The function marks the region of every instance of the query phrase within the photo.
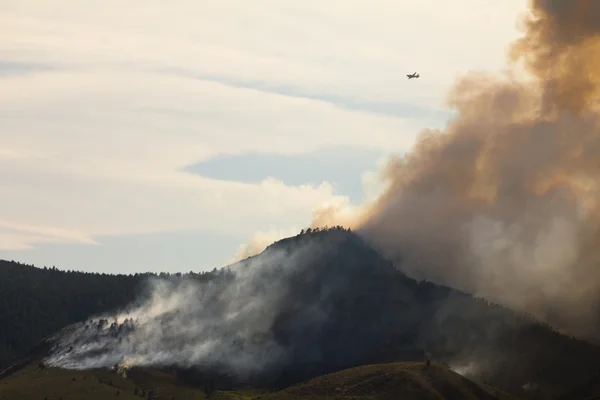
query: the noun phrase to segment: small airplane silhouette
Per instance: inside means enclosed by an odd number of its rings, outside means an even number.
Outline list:
[[[408,79],[417,78],[418,78],[421,76],[415,72],[416,73],[411,74],[407,74]]]

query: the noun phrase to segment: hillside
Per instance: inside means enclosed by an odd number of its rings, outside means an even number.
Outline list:
[[[361,365],[398,361],[422,361],[425,352],[479,382],[484,382],[516,395],[525,395],[524,387],[538,386],[543,394],[563,394],[589,380],[600,368],[600,348],[558,333],[529,317],[460,292],[428,282],[418,282],[403,274],[354,233],[338,228],[322,231],[311,231],[274,243],[261,254],[210,274],[170,276],[154,301],[164,295],[171,308],[165,313],[141,320],[89,321],[72,327],[71,333],[56,343],[50,359],[58,365],[68,365],[73,368],[87,368],[91,365],[110,367],[117,363],[142,366],[154,363],[178,369],[180,378],[193,385],[208,372],[215,373],[222,388],[233,388],[246,384],[263,387],[284,388],[313,377]],[[116,283],[107,279],[100,287],[109,294]],[[64,304],[69,304],[69,291],[64,291]],[[11,302],[0,291],[0,301]],[[161,308],[151,302],[148,309]],[[210,343],[211,352],[204,351]]]
[[[138,400],[142,399],[165,400],[196,400],[205,398],[203,385],[191,386],[180,380],[173,374],[156,369],[141,368],[130,370],[126,376],[109,369],[97,369],[82,371],[74,371],[57,368],[39,368],[40,360],[33,360],[30,364],[11,375],[0,380],[0,400],[38,400],[46,398],[50,400],[102,400],[115,398],[123,400]],[[241,390],[240,391],[218,392],[214,399],[219,400],[252,398],[245,396],[255,394],[257,391]]]
[[[318,377],[275,393],[261,396],[263,400],[306,398],[320,399],[359,398],[379,399],[383,400],[408,399],[426,399],[437,400],[446,399],[495,400],[504,399],[508,400],[514,398],[503,392],[485,385],[479,385],[439,364],[426,365],[422,362],[412,362],[408,363],[393,363],[361,366]]]
[[[123,306],[134,300],[134,294],[140,290],[141,276],[117,276],[60,271],[55,268],[40,268],[8,261],[0,261],[0,328],[0,370],[14,361],[38,341],[68,324],[85,319],[94,314]]]
[[[367,399],[444,400],[456,400],[460,399],[479,400],[512,399],[509,395],[492,388],[481,386],[439,365],[433,364],[427,367],[424,362],[416,363],[400,363],[362,366],[319,377],[277,392],[272,392],[250,388],[231,390],[220,390],[217,386],[212,394],[214,400],[236,400],[339,399]],[[113,370],[101,369],[82,371],[72,371],[55,368],[41,368],[34,362],[8,378],[0,380],[0,399],[36,400],[45,398],[49,399],[76,400],[82,399],[91,400],[113,398],[128,400],[150,399],[161,400],[195,400],[205,398],[205,389],[210,388],[211,381],[207,379],[191,386],[167,371],[147,368],[130,369],[125,376]]]

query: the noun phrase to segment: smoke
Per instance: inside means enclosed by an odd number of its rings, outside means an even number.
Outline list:
[[[396,314],[391,300],[393,275],[397,273],[390,263],[382,259],[356,235],[339,228],[316,234],[307,234],[284,240],[268,248],[260,255],[207,275],[151,280],[148,298],[141,297],[138,306],[116,315],[101,316],[60,333],[55,340],[55,345],[45,361],[48,365],[70,369],[84,369],[110,367],[160,366],[197,367],[224,373],[238,381],[253,382],[262,379],[294,382],[317,371],[331,371],[337,365],[350,366],[381,353],[389,327]],[[279,376],[288,368],[288,378]],[[349,313],[348,305],[357,305]]]
[[[129,367],[136,366],[159,366],[178,365],[184,367],[198,366],[213,367],[226,364],[232,372],[243,376],[261,368],[266,361],[276,366],[285,354],[280,346],[273,340],[271,329],[285,294],[289,292],[289,279],[299,265],[298,258],[306,256],[307,247],[299,249],[290,255],[278,250],[267,252],[242,264],[233,265],[229,270],[223,270],[218,278],[203,280],[186,277],[178,279],[154,279],[149,282],[149,298],[141,301],[142,305],[117,315],[101,316],[78,327],[73,331],[62,337],[46,362],[50,365],[70,369],[82,369],[111,367],[116,364]]]
[[[283,238],[295,235],[298,231],[294,230],[289,230],[285,231],[272,229],[268,231],[259,231],[254,234],[247,243],[241,246],[239,252],[227,263],[230,264],[235,263],[245,259],[259,254],[267,248],[271,244]]]
[[[469,361],[462,364],[450,365],[450,369],[459,374],[468,378],[473,376],[477,376],[478,370],[478,364],[473,361]]]
[[[350,219],[333,206],[316,213],[313,226],[342,222],[354,227],[388,257],[402,261],[401,266],[410,275],[449,285],[529,312],[575,334],[586,336],[593,335],[598,324],[600,297],[600,265],[598,192],[600,180],[600,116],[598,99],[600,78],[600,2],[593,0],[536,0],[531,2],[531,12],[523,21],[524,36],[511,46],[509,59],[513,66],[523,65],[530,76],[520,79],[510,72],[498,76],[475,71],[458,81],[447,98],[456,115],[443,131],[426,130],[421,133],[413,150],[404,156],[392,159],[382,172],[386,188],[379,198],[363,207]]]

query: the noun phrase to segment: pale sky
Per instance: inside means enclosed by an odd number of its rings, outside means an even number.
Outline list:
[[[387,154],[409,151],[419,130],[443,127],[449,115],[443,100],[456,77],[475,69],[498,71],[504,67],[507,45],[518,36],[517,19],[527,6],[525,0],[301,0],[235,0],[101,0],[0,0],[0,258],[43,266],[110,273],[198,271],[223,266],[257,231],[272,237],[292,235],[310,223],[312,209],[329,202],[361,203],[369,180]],[[417,71],[421,78],[407,81],[406,74]]]

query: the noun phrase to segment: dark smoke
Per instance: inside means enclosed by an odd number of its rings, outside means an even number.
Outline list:
[[[529,79],[518,79],[511,74],[496,76],[478,72],[459,79],[449,96],[449,103],[457,114],[444,131],[423,131],[411,153],[392,159],[382,173],[387,188],[375,202],[365,205],[351,225],[392,259],[403,259],[402,268],[416,278],[426,278],[499,301],[509,306],[531,312],[557,326],[579,335],[593,338],[599,326],[600,286],[599,208],[600,158],[600,116],[598,99],[600,78],[600,2],[596,0],[535,0],[523,25],[526,34],[511,47],[510,61],[525,66]],[[326,209],[317,214],[313,226],[342,222],[336,210]]]

